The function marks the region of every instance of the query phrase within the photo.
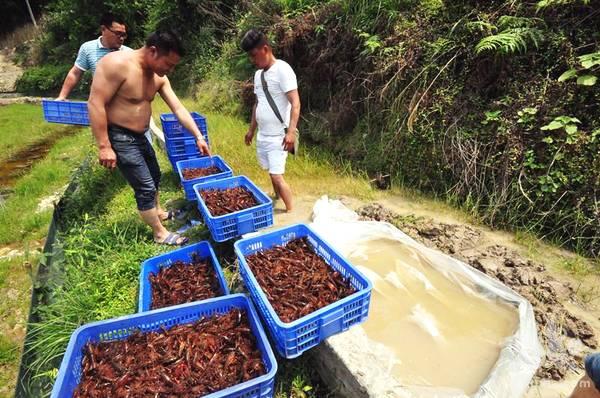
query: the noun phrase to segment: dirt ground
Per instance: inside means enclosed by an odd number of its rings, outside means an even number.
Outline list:
[[[561,268],[559,264],[575,260],[573,254],[538,242],[541,248],[531,249],[513,234],[472,225],[459,214],[437,208],[432,204],[411,202],[401,197],[386,195],[376,203],[366,204],[351,198],[340,198],[346,205],[356,210],[362,218],[390,222],[419,242],[448,254],[499,280],[530,301],[533,305],[541,343],[547,353],[531,385],[526,398],[567,397],[583,372],[582,362],[585,355],[597,349],[600,326],[596,287],[600,278],[595,274],[589,273],[579,278]],[[310,222],[312,207],[318,198],[309,196],[296,199],[296,210],[291,214],[284,213],[282,203],[275,203],[275,227],[295,222]]]
[[[6,51],[0,51],[0,93],[11,93],[15,92],[15,86],[16,80],[20,77],[23,72],[21,68],[13,63],[8,56]]]

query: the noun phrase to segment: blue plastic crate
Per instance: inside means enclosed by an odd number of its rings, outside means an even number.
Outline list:
[[[231,177],[233,176],[233,172],[230,166],[226,164],[224,160],[219,156],[215,155],[215,156],[178,161],[176,164],[176,170],[180,178],[185,194],[186,199],[190,201],[194,201],[197,199],[193,187],[195,184]],[[187,180],[184,179],[183,174],[183,170],[187,168],[203,168],[210,167],[215,166],[221,170],[221,172],[216,174]]]
[[[201,157],[203,156],[198,148],[196,140],[194,138],[190,139],[185,139],[169,140],[165,141],[165,145],[168,156],[187,156],[188,158],[193,157]]]
[[[42,106],[45,120],[52,123],[70,124],[77,125],[90,125],[87,106],[87,102],[77,101],[60,101],[44,99],[42,101]]]
[[[310,228],[304,224],[296,224],[264,234],[240,240],[234,244],[239,263],[240,274],[271,336],[280,355],[286,358],[295,358],[307,350],[317,345],[330,336],[345,331],[351,326],[367,320],[372,287],[372,283]],[[282,245],[294,239],[306,237],[315,251],[327,264],[338,272],[345,278],[349,278],[351,285],[356,289],[355,293],[290,323],[284,323],[275,312],[247,263],[245,257],[259,251],[267,249],[275,245]]]
[[[277,369],[277,364],[273,353],[252,303],[244,295],[236,294],[193,303],[190,303],[88,324],[80,327],[72,334],[60,367],[59,373],[53,388],[51,398],[58,398],[71,397],[81,378],[82,349],[87,342],[111,341],[124,339],[138,330],[145,332],[160,331],[161,325],[167,328],[182,324],[188,324],[196,321],[203,317],[226,313],[235,308],[246,311],[251,329],[256,339],[258,349],[261,351],[267,373],[262,376],[205,396],[205,398],[272,398],[274,391],[274,379]]]
[[[151,284],[149,278],[151,273],[157,274],[161,268],[170,266],[178,260],[186,262],[191,262],[193,253],[197,255],[202,259],[209,259],[209,262],[213,267],[217,275],[221,289],[221,295],[228,295],[229,291],[226,280],[219,262],[209,242],[203,241],[180,248],[158,256],[153,257],[143,262],[141,267],[140,278],[139,296],[138,313],[151,310],[152,298]]]
[[[194,155],[171,155],[167,153],[168,158],[172,166],[173,170],[177,173],[177,168],[176,164],[178,161],[192,159],[197,159],[203,157],[198,154]]]
[[[175,115],[169,113],[165,113],[160,116],[161,123],[166,140],[178,138],[186,138],[191,136],[191,132],[183,127]],[[194,121],[203,135],[208,141],[208,132],[206,118],[202,115],[196,112],[190,112]]]
[[[217,180],[196,184],[193,186],[198,202],[198,207],[209,230],[214,240],[218,242],[222,242],[273,225],[273,207],[272,200],[245,176],[237,176],[224,179]],[[252,193],[259,204],[251,208],[220,216],[212,216],[201,197],[200,191],[215,189],[222,190],[237,187],[243,187]]]

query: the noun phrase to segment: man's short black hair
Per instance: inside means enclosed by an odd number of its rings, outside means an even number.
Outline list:
[[[185,55],[185,50],[183,46],[182,42],[177,33],[171,30],[165,30],[163,31],[157,31],[153,32],[147,37],[145,45],[149,47],[153,46],[157,48],[159,53],[163,55],[167,54],[172,51],[182,57]]]
[[[114,22],[118,23],[119,24],[126,25],[124,19],[122,17],[109,12],[103,14],[100,21],[100,25],[110,28]]]
[[[261,47],[265,45],[270,45],[266,35],[262,32],[255,29],[250,29],[252,30],[247,31],[243,37],[241,43],[241,47],[246,53],[256,48]]]

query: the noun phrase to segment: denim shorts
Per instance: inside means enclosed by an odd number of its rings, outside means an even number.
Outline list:
[[[155,207],[156,194],[158,190],[161,176],[159,165],[154,150],[146,136],[142,133],[138,133],[123,127],[112,124],[108,126],[108,134],[111,145],[117,157],[117,166],[131,187],[133,188],[138,210],[142,211],[149,210]]]

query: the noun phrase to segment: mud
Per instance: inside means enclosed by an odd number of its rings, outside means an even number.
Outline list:
[[[0,163],[0,188],[9,194],[10,190],[9,188],[13,186],[17,180],[21,177],[38,161],[44,158],[57,141],[61,138],[75,134],[79,130],[72,128],[65,128],[59,130],[54,134],[30,145],[22,149],[8,158],[8,159]],[[0,195],[1,200],[2,195]]]
[[[547,352],[535,378],[540,379],[562,380],[572,370],[582,369],[582,359],[585,355],[598,347],[597,338],[591,326],[568,310],[563,303],[578,301],[575,290],[570,284],[558,281],[547,273],[544,265],[525,258],[513,250],[501,245],[483,243],[482,233],[469,225],[440,223],[426,218],[403,217],[378,204],[369,204],[356,210],[363,219],[388,222],[396,226],[408,235],[429,247],[435,248],[464,262],[507,285],[531,302],[533,306],[541,342]]]

